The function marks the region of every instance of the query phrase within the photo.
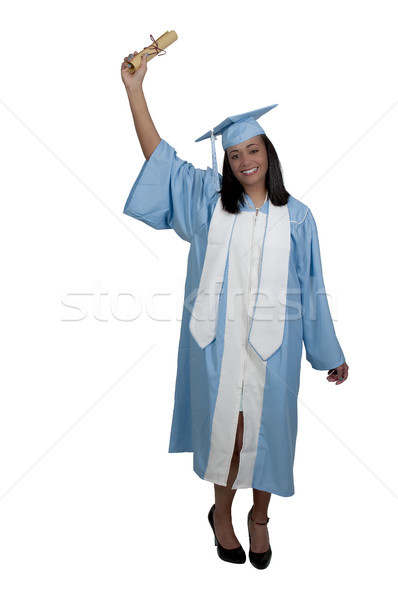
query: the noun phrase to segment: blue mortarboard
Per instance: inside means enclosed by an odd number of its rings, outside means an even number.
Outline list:
[[[219,191],[219,183],[217,161],[216,157],[215,140],[217,135],[222,134],[222,141],[223,149],[225,150],[233,145],[238,144],[257,135],[265,133],[262,127],[258,124],[257,119],[278,105],[274,104],[263,108],[247,112],[242,114],[229,117],[207,133],[195,140],[196,143],[205,139],[211,138],[212,148],[212,159],[216,190]]]

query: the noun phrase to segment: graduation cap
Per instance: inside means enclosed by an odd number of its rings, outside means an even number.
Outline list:
[[[215,186],[217,191],[220,191],[216,153],[215,142],[216,136],[222,134],[222,144],[224,151],[233,145],[238,144],[251,138],[257,135],[266,133],[256,120],[278,105],[274,104],[269,106],[237,115],[228,117],[223,121],[211,130],[194,141],[198,142],[211,137],[212,151],[212,158]]]

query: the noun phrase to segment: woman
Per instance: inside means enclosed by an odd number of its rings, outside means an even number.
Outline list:
[[[316,225],[310,209],[285,191],[278,155],[256,119],[274,106],[227,119],[213,131],[221,134],[225,153],[222,179],[217,171],[213,146],[213,169],[201,170],[177,157],[175,150],[160,137],[149,114],[142,87],[147,68],[145,56],[134,75],[127,70],[128,62],[136,53],[125,58],[121,66],[121,76],[127,92],[138,137],[146,160],[125,204],[124,213],[140,220],[157,229],[173,228],[180,237],[190,243],[179,348],[174,410],[169,452],[193,452],[195,473],[214,484],[215,502],[208,515],[220,559],[243,564],[246,555],[234,532],[231,515],[232,502],[237,488],[253,488],[253,505],[248,514],[251,564],[260,570],[267,567],[272,555],[267,528],[270,493],[284,496],[294,495],[293,466],[297,428],[297,405],[302,347],[304,341],[307,359],[316,370],[328,370],[327,381],[341,384],[348,377],[348,366],[336,337],[324,288]],[[214,132],[210,132],[198,140],[211,137],[214,145]]]

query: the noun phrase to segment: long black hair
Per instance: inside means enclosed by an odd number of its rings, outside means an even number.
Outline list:
[[[285,188],[283,180],[282,168],[274,146],[265,134],[259,135],[264,141],[268,157],[268,167],[265,180],[265,185],[268,192],[269,199],[274,205],[279,206],[287,204],[290,195]],[[240,212],[240,206],[244,204],[244,189],[242,185],[236,178],[233,173],[228,160],[227,152],[225,150],[223,166],[223,178],[221,192],[221,200],[223,207],[226,211],[234,214]]]

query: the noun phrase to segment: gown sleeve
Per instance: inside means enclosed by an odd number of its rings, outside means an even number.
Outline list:
[[[202,223],[206,222],[208,207],[212,198],[216,193],[213,182],[213,172],[210,168],[206,170],[198,169],[191,164],[178,157],[174,148],[162,139],[148,160],[144,162],[140,172],[132,187],[124,207],[123,213],[139,220],[156,229],[173,229],[183,240],[191,242],[195,233]]]
[[[336,336],[324,284],[319,243],[317,228],[314,218],[309,208],[306,217],[301,226],[301,248],[298,272],[301,288],[303,328],[303,339],[306,351],[306,358],[315,370],[327,370],[335,368],[345,362],[345,358]]]

